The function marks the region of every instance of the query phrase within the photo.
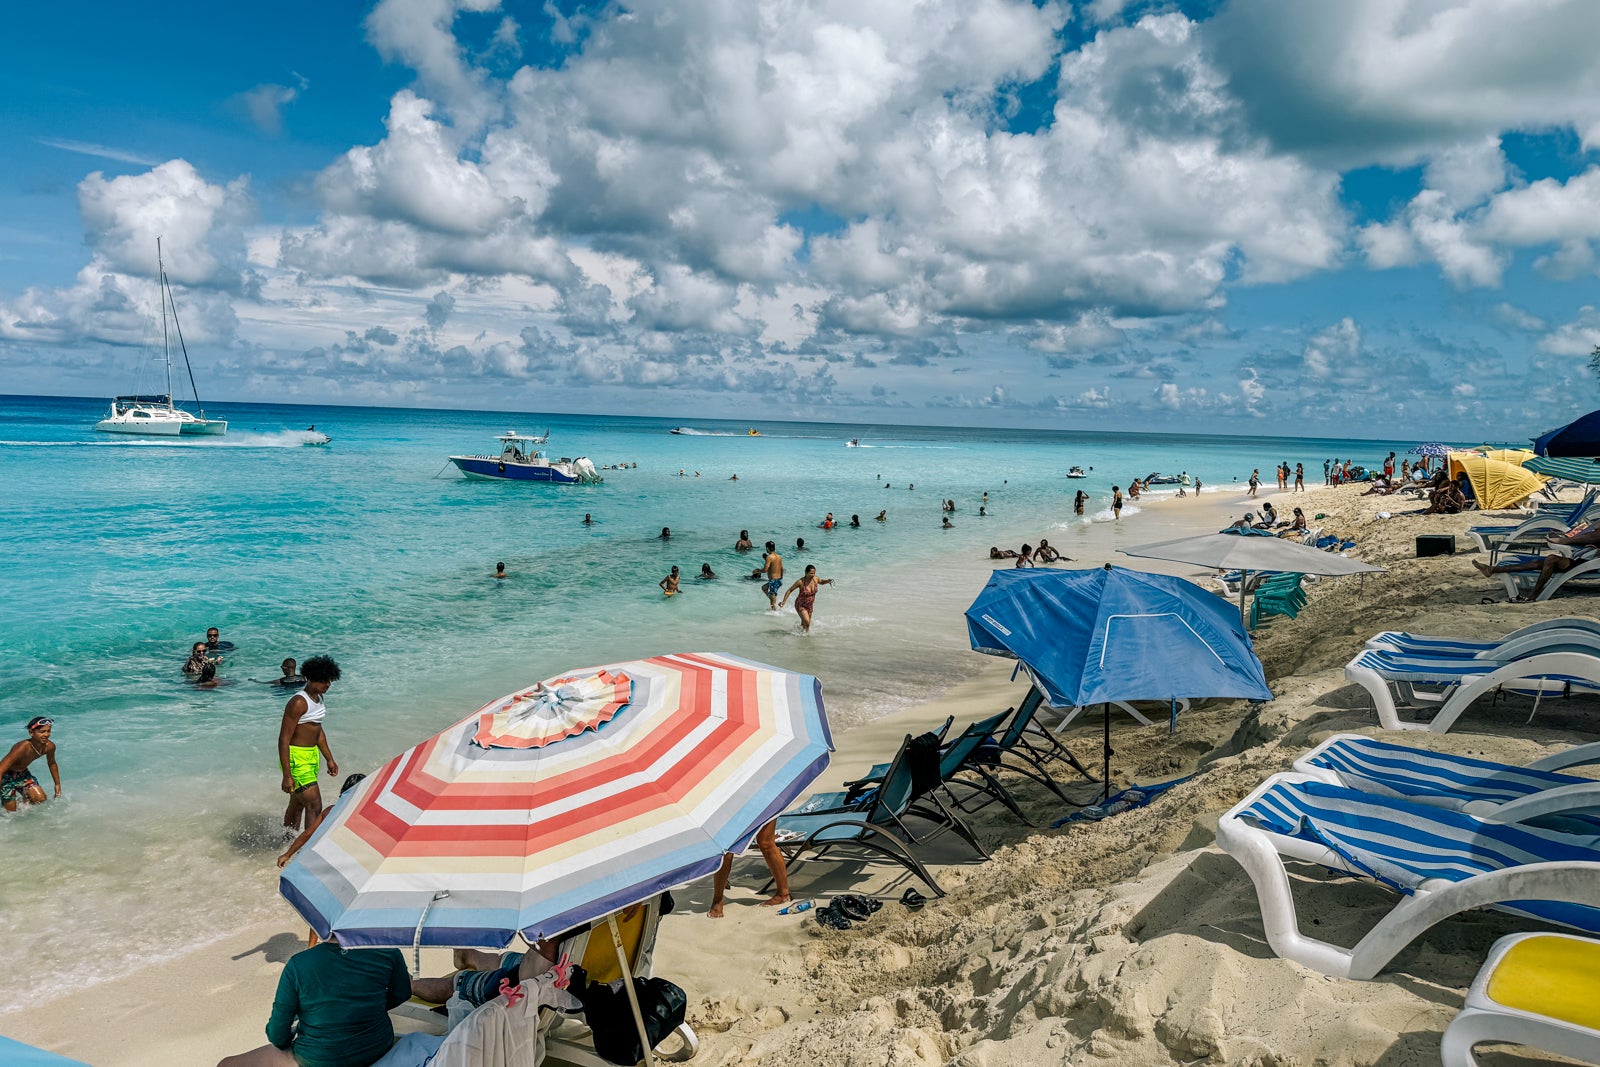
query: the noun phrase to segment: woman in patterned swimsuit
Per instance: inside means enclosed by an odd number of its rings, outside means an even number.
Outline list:
[[[821,584],[833,584],[833,579],[823,579],[817,576],[815,565],[807,565],[803,575],[784,594],[780,607],[785,606],[790,595],[798,592],[796,599],[796,610],[802,625],[802,632],[809,633],[812,619],[812,612],[817,592]]]

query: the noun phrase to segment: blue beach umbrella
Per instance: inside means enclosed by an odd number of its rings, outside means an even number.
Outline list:
[[[1408,450],[1408,454],[1412,454],[1427,457],[1438,458],[1445,457],[1452,452],[1460,449],[1435,441],[1424,443]]]
[[[1600,456],[1600,411],[1594,411],[1566,425],[1543,434],[1534,439],[1534,450],[1539,456],[1562,457],[1589,457]]]
[[[966,612],[971,647],[978,652],[1018,659],[1053,707],[1105,704],[1104,770],[1107,796],[1110,791],[1110,702],[1225,697],[1271,700],[1272,694],[1240,618],[1230,604],[1180,578],[1108,566],[1090,570],[997,570]]]

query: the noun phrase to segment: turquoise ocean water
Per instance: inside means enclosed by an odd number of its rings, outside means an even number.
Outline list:
[[[330,693],[328,731],[343,773],[368,769],[505,692],[566,669],[676,650],[724,650],[819,675],[836,727],[880,716],[937,693],[981,664],[966,648],[960,612],[982,586],[987,546],[1047,537],[1066,552],[1141,542],[1137,504],[1114,527],[1105,511],[1109,486],[1154,471],[1186,470],[1223,491],[1283,459],[1305,463],[1312,485],[1330,455],[1374,462],[1401,443],[762,423],[756,439],[740,424],[693,421],[699,435],[666,433],[686,420],[231,404],[208,412],[231,420],[224,439],[145,440],[93,433],[104,401],[0,396],[0,742],[21,740],[29,716],[53,715],[66,798],[0,821],[0,903],[9,933],[0,943],[0,970],[31,978],[6,1005],[12,1010],[83,987],[85,945],[97,955],[93,978],[107,979],[283,913],[275,892],[280,812],[275,742],[284,694],[248,679],[272,679],[283,656],[334,655],[345,675]],[[467,482],[446,465],[447,454],[488,451],[496,433],[551,429],[551,453],[639,467],[604,471],[604,485],[567,487]],[[747,574],[760,560],[731,551],[740,529],[783,546],[792,579],[808,561],[839,583],[821,591],[813,635],[801,637],[792,611],[774,615]],[[211,624],[238,646],[221,668],[227,687],[197,691],[180,674],[187,648]],[[677,563],[686,594],[665,600],[655,585]],[[1085,519],[1073,518],[1069,497],[1079,487],[1095,495]],[[816,529],[828,510],[842,523],[859,513],[862,529]],[[955,530],[941,530],[939,500],[956,500]],[[304,444],[311,423],[335,439],[324,448]],[[1064,479],[1070,464],[1095,468],[1086,481]],[[692,579],[706,561],[723,577],[715,583]],[[491,580],[496,560],[515,577]],[[975,514],[985,491],[991,517]]]

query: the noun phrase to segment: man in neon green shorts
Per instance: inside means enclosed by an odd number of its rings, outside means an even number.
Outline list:
[[[318,781],[322,759],[326,757],[329,774],[336,776],[338,771],[323,724],[327,711],[322,701],[331,685],[341,677],[338,665],[328,656],[314,656],[301,665],[301,675],[307,680],[303,690],[290,698],[285,707],[278,740],[278,751],[282,778],[281,789],[290,796],[283,823],[286,828],[297,832],[317,818],[323,808]]]

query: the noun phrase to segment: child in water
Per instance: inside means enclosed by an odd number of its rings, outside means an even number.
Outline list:
[[[673,566],[669,575],[658,583],[665,596],[670,597],[676,595],[679,591],[680,576],[678,566]]]

